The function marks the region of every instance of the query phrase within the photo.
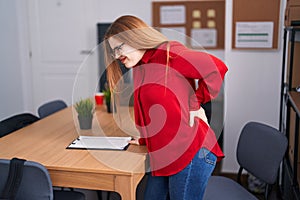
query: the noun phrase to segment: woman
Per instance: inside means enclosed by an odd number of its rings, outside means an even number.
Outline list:
[[[207,123],[207,119],[200,105],[210,101],[217,96],[222,84],[227,68],[220,60],[213,56],[203,52],[191,50],[180,43],[175,41],[170,41],[163,35],[135,16],[120,16],[108,29],[104,38],[105,54],[107,69],[107,76],[110,88],[115,93],[118,89],[118,82],[123,79],[118,62],[122,62],[127,68],[132,68],[134,83],[134,105],[135,123],[141,137],[130,142],[133,144],[146,145],[148,150],[150,162],[151,174],[148,179],[145,194],[145,200],[164,200],[168,198],[172,200],[185,200],[202,199],[208,180],[215,166],[217,160],[221,160],[224,156],[218,144],[214,133]],[[199,79],[197,89],[195,89],[195,79]]]

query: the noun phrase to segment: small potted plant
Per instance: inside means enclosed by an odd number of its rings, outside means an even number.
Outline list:
[[[104,93],[105,102],[107,107],[107,112],[110,113],[111,113],[111,92],[107,85],[106,83],[105,88],[102,92]]]
[[[81,129],[91,129],[92,125],[92,122],[94,110],[94,105],[93,101],[89,98],[85,99],[82,99],[75,104],[75,110],[77,111],[78,115],[79,125]]]

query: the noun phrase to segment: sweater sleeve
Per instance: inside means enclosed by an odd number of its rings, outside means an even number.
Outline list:
[[[140,138],[138,139],[139,145],[144,145],[146,144],[146,140],[141,129],[142,123],[141,125],[140,112],[138,106],[134,106],[134,116],[136,127],[138,130],[140,134]],[[134,103],[135,105],[138,104],[137,95],[135,91],[134,96]]]
[[[172,57],[170,66],[176,70],[182,75],[188,79],[198,79],[198,87],[194,94],[190,98],[190,107],[192,110],[199,109],[200,104],[203,104],[210,101],[216,97],[217,97],[223,83],[224,77],[228,69],[224,63],[219,59],[214,56],[204,52],[196,51],[184,48],[179,50],[175,48]]]
[[[138,143],[139,141],[139,145],[145,145],[146,143],[146,142],[145,138],[139,138]]]

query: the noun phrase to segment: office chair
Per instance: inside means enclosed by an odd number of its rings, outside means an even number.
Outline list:
[[[10,133],[26,126],[35,122],[39,120],[40,119],[36,116],[30,113],[20,113],[22,114],[17,114],[10,117],[1,121],[0,122],[0,137],[2,137],[9,134]]]
[[[44,166],[39,163],[32,161],[28,161],[16,158],[11,160],[5,159],[0,159],[0,199],[28,200],[79,200],[84,200],[85,196],[83,193],[75,191],[71,191],[53,190],[51,181],[50,176],[47,170]]]
[[[42,105],[38,108],[38,114],[40,118],[44,118],[50,115],[67,107],[67,105],[64,101],[60,100],[55,100],[48,102]]]
[[[248,122],[243,128],[240,135],[237,147],[237,160],[240,166],[238,174],[238,182],[226,177],[218,176],[211,176],[209,180],[204,196],[203,200],[214,200],[218,199],[227,200],[256,200],[256,197],[241,185],[241,178],[242,170],[244,169],[267,184],[265,191],[265,199],[268,199],[269,188],[277,181],[278,169],[286,151],[288,142],[286,136],[276,129],[267,125],[257,122]]]

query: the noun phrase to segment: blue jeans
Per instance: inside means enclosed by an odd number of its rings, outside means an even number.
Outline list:
[[[149,173],[144,199],[145,200],[201,200],[203,197],[208,180],[215,167],[217,159],[215,155],[206,149],[205,148],[201,148],[190,163],[183,170],[176,174],[169,176],[153,176]]]

